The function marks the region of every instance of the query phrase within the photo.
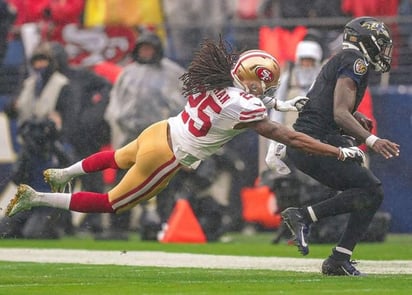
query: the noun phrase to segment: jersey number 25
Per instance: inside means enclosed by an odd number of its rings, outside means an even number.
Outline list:
[[[191,118],[187,112],[185,111],[182,112],[182,118],[184,123],[188,123],[188,127],[190,132],[196,137],[202,137],[207,134],[211,127],[211,119],[209,115],[205,111],[208,107],[216,113],[220,113],[222,109],[217,103],[211,95],[207,93],[200,93],[202,94],[190,95],[188,101],[191,108],[197,108],[197,117],[201,124],[198,129],[195,125],[195,120]]]

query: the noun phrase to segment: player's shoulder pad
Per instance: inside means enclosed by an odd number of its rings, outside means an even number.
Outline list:
[[[343,59],[347,65],[351,65],[352,69],[352,70],[355,75],[362,76],[366,74],[368,70],[368,63],[361,52],[357,50],[343,50]]]

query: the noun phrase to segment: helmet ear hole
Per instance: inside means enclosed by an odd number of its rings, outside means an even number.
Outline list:
[[[248,88],[249,88],[250,93],[256,96],[264,94],[263,93],[262,88],[257,83],[253,81],[252,80],[249,84]]]

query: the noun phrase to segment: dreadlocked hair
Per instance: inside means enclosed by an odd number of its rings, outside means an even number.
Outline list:
[[[199,50],[195,54],[193,59],[188,68],[187,72],[179,78],[183,83],[182,94],[186,96],[197,93],[215,89],[219,89],[231,86],[233,85],[233,80],[230,73],[233,64],[237,59],[239,55],[236,53],[229,53],[228,47],[228,43],[220,37],[219,43],[208,39],[203,41]]]

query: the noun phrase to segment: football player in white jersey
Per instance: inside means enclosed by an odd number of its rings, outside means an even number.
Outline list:
[[[302,133],[296,132],[268,119],[267,108],[274,108],[281,111],[297,110],[297,105],[305,99],[300,97],[282,103],[273,97],[277,88],[280,74],[279,64],[273,56],[261,50],[251,50],[240,54],[230,53],[227,45],[223,39],[217,42],[206,40],[198,51],[185,74],[180,77],[184,84],[182,92],[187,98],[187,103],[182,112],[175,117],[155,123],[142,132],[137,138],[118,150],[95,153],[68,167],[61,169],[48,169],[44,171],[45,181],[50,185],[53,192],[38,192],[24,184],[20,185],[15,196],[9,203],[6,213],[10,217],[21,211],[40,206],[56,207],[81,212],[119,213],[131,208],[140,202],[155,196],[166,187],[173,176],[183,167],[196,168],[202,160],[215,153],[223,145],[249,127],[263,136],[309,153],[335,157],[343,161],[349,159],[363,161],[363,152],[356,148],[340,148],[325,144]],[[128,170],[120,182],[106,193],[84,192],[65,193],[65,187],[74,177],[109,168]]]

